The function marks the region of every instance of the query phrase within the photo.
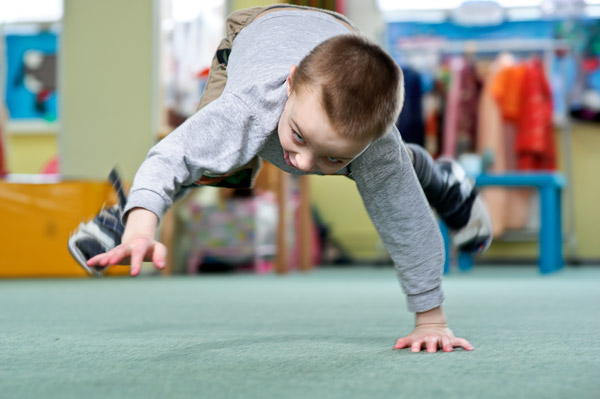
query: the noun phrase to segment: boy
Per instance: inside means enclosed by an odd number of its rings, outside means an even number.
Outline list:
[[[395,264],[410,310],[416,313],[416,329],[410,334],[397,340],[395,349],[409,347],[417,353],[425,346],[428,352],[452,351],[454,347],[473,349],[467,340],[455,337],[448,327],[441,307],[444,297],[441,287],[441,276],[444,260],[443,241],[426,199],[456,233],[459,245],[468,249],[485,249],[490,241],[490,227],[485,208],[470,184],[450,160],[436,165],[425,151],[415,146],[406,147],[393,126],[400,110],[403,96],[401,71],[385,51],[356,34],[350,21],[337,14],[303,7],[279,5],[265,8],[255,8],[232,14],[226,24],[229,36],[219,46],[199,111],[153,148],[136,174],[122,218],[127,223],[123,234],[119,228],[106,230],[106,220],[119,216],[115,211],[101,213],[94,221],[82,226],[68,243],[72,253],[87,270],[130,261],[132,275],[138,275],[143,259],[151,260],[159,269],[165,267],[166,247],[155,240],[155,232],[161,216],[187,188],[204,184],[236,187],[251,186],[261,158],[292,174],[335,174],[348,176],[355,181],[370,216]]]

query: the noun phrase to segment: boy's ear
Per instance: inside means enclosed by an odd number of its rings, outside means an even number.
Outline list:
[[[287,86],[287,95],[290,96],[292,91],[292,84],[294,75],[297,69],[297,67],[296,65],[292,65],[290,72],[286,80]]]

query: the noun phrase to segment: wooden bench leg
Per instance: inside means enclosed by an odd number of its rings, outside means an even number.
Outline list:
[[[289,175],[283,172],[279,172],[277,178],[277,186],[276,193],[278,209],[278,219],[276,243],[276,256],[274,266],[275,273],[283,274],[289,272],[289,260],[287,240],[288,212],[288,199]]]
[[[313,248],[312,247],[312,238],[313,230],[310,203],[310,183],[309,176],[304,175],[299,177],[299,191],[300,195],[299,208],[299,230],[300,236],[298,241],[299,243],[299,266],[301,270],[306,271],[313,268],[312,259]]]

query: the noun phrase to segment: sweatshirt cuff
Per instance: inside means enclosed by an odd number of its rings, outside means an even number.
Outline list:
[[[129,211],[134,208],[143,208],[155,213],[160,221],[170,206],[170,202],[165,200],[161,195],[151,190],[143,189],[139,189],[129,193],[127,204],[123,213],[123,222],[125,223]]]
[[[444,302],[445,296],[441,286],[439,286],[431,290],[420,294],[411,295],[407,295],[407,303],[409,311],[414,312],[422,312],[427,311],[439,306]]]

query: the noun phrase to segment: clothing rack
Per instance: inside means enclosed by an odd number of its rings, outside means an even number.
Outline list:
[[[412,55],[425,53],[441,55],[494,55],[502,52],[521,53],[542,53],[548,76],[557,51],[563,51],[568,52],[570,47],[565,40],[555,39],[533,39],[508,39],[504,40],[494,39],[462,40],[413,40],[402,41],[398,44],[397,48],[409,57]]]
[[[400,50],[407,51],[413,50],[418,51],[429,51],[436,50],[448,53],[481,52],[520,51],[538,51],[555,50],[559,48],[568,49],[568,45],[565,40],[557,39],[531,38],[529,39],[487,39],[465,40],[402,40],[398,45]]]
[[[395,46],[410,65],[411,58],[433,55],[428,61],[438,63],[444,55],[451,55],[494,56],[499,53],[506,52],[519,54],[524,53],[530,54],[539,52],[543,57],[547,77],[551,76],[552,67],[554,62],[570,52],[570,46],[566,40],[545,38],[501,39],[453,40],[442,39],[438,40],[424,39],[408,39],[399,41]],[[566,232],[563,236],[568,248],[568,253],[572,259],[577,259],[577,241],[575,231],[575,219],[571,138],[571,122],[568,109],[569,92],[565,90],[566,100],[566,106],[562,115],[555,115],[553,123],[561,129],[561,135],[564,172],[568,183],[564,191],[565,196],[566,224]],[[561,62],[561,74],[566,82],[566,64]]]

